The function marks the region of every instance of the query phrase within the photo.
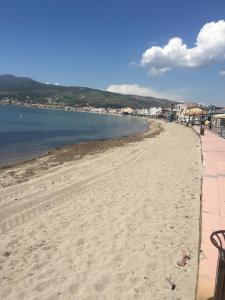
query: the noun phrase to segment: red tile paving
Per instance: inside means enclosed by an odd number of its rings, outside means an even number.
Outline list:
[[[210,234],[216,230],[225,229],[225,140],[212,132],[205,130],[204,136],[201,136],[203,161],[203,171],[202,194],[202,218],[201,239],[200,250],[199,269],[197,293],[197,300],[207,300],[213,297],[215,281],[218,253],[216,249],[210,241]],[[195,128],[197,132],[200,129]]]

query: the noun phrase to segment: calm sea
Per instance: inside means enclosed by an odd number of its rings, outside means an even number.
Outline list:
[[[47,152],[49,149],[77,143],[85,142],[93,140],[106,139],[138,133],[144,131],[147,127],[147,123],[143,120],[131,117],[115,116],[86,113],[70,112],[51,110],[47,110],[27,108],[12,106],[6,106],[0,105],[0,166],[10,165],[11,164],[36,157]]]

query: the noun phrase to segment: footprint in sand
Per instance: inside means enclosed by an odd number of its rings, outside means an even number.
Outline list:
[[[97,292],[101,292],[105,289],[108,284],[110,284],[110,278],[107,276],[102,276],[100,280],[94,285],[95,289]]]
[[[77,293],[79,288],[79,284],[78,283],[74,283],[70,285],[69,288],[69,292],[74,295],[75,294]]]
[[[50,279],[45,281],[44,281],[36,285],[34,289],[35,290],[38,292],[42,292],[48,289],[49,289],[50,285],[55,282],[53,281],[55,280]]]

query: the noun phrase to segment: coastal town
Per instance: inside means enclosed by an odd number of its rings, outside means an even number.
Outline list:
[[[60,104],[54,103],[50,97],[48,100],[48,104],[32,103],[32,100],[27,98],[23,101],[17,101],[16,99],[6,98],[0,98],[0,105],[13,105],[22,107],[44,109],[62,110],[72,112],[83,112],[103,114],[117,115],[132,116],[137,116],[158,119],[163,119],[168,121],[173,123],[173,121],[188,125],[205,125],[216,128],[218,132],[221,136],[225,138],[225,107],[221,107],[214,105],[206,105],[198,103],[190,102],[182,102],[165,107],[160,106],[156,107],[136,108],[129,107],[119,108],[109,108],[88,106],[65,106],[62,101]]]

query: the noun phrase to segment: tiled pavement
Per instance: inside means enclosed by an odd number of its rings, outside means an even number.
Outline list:
[[[216,230],[225,229],[225,139],[222,138],[213,133],[208,130],[205,130],[205,134],[201,138],[202,145],[203,165],[202,199],[202,217],[201,236],[200,253],[199,270],[197,294],[197,300],[207,300],[212,299],[214,292],[214,287],[218,254],[217,250],[212,244],[210,240],[210,234]]]

